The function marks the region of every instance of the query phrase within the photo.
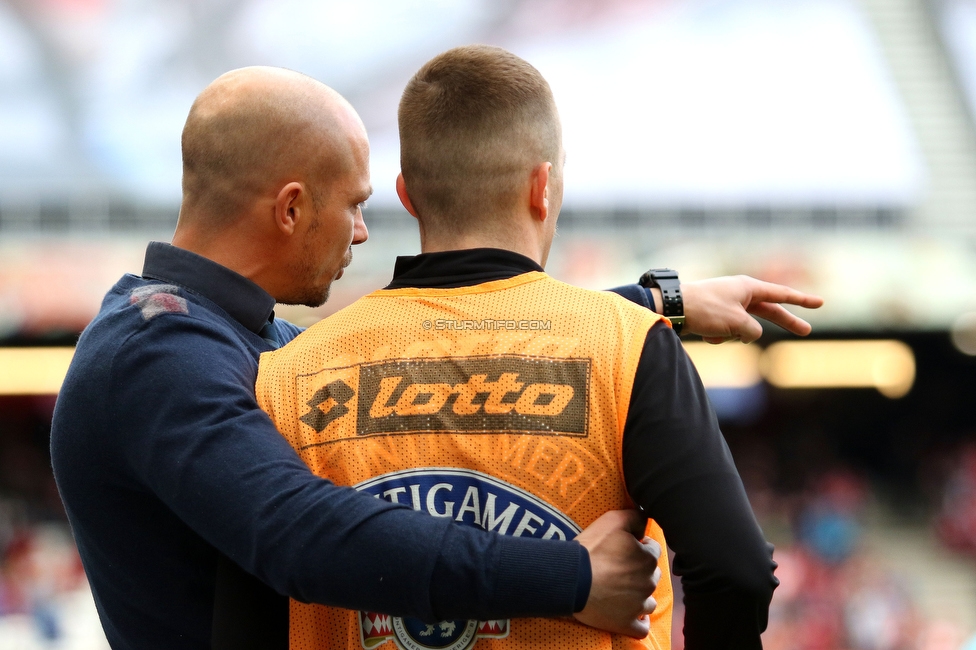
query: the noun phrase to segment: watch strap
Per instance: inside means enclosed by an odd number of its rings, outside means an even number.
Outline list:
[[[663,303],[662,314],[669,319],[676,334],[680,334],[685,320],[682,295],[677,271],[665,268],[649,270],[640,277],[639,284],[644,287],[661,289]]]

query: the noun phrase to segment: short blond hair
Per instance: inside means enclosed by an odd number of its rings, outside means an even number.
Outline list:
[[[439,228],[460,233],[491,212],[512,207],[535,165],[548,161],[555,165],[561,152],[561,129],[551,89],[537,69],[519,57],[499,47],[475,45],[455,48],[436,56],[422,67],[407,84],[400,102],[398,116],[401,151],[401,169],[410,199],[420,218]]]

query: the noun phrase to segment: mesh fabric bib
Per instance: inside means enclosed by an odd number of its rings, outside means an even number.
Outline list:
[[[372,293],[306,331],[286,348],[262,355],[257,385],[258,401],[315,474],[434,515],[507,535],[570,539],[607,510],[632,507],[622,475],[621,442],[636,368],[648,329],[661,317],[612,294],[583,290],[554,280],[538,271],[464,288],[383,290]],[[608,634],[567,619],[517,619],[494,621],[443,621],[433,625],[374,612],[357,612],[291,601],[290,645],[292,649],[397,647],[409,650],[523,648],[670,648],[672,595],[666,554],[661,558],[662,579],[654,594],[658,607],[652,616],[650,636],[641,641]],[[650,521],[647,534],[666,547],[661,529]]]

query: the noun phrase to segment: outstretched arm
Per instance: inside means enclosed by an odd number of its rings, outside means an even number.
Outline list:
[[[753,342],[762,335],[762,327],[755,317],[763,318],[797,335],[804,336],[810,333],[811,327],[806,321],[790,313],[783,305],[790,304],[808,308],[818,308],[824,303],[822,298],[796,290],[787,286],[763,281],[744,275],[737,275],[681,283],[685,318],[684,331],[699,335],[708,343],[720,343],[731,340],[739,340],[745,343]],[[610,290],[634,302],[659,313],[664,308],[660,288],[646,288],[637,284],[618,287]]]

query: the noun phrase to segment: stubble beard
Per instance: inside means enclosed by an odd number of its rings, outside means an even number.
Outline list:
[[[324,287],[318,286],[307,286],[300,289],[301,293],[296,294],[293,298],[278,301],[284,304],[302,305],[312,308],[319,307],[326,303],[330,297],[331,287],[336,278],[331,278]],[[295,271],[298,277],[308,278],[313,276],[313,269],[310,260],[306,258]],[[348,267],[352,260],[351,246],[343,260],[342,270]]]

